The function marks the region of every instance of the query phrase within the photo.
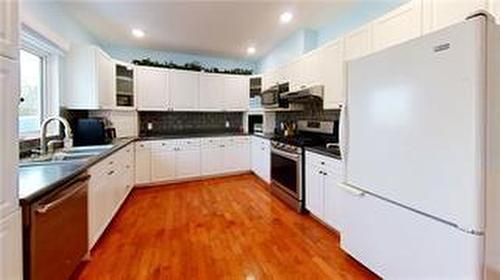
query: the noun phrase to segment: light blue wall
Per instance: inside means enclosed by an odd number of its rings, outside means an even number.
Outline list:
[[[164,62],[165,61],[172,62],[179,64],[189,63],[195,61],[208,68],[215,67],[221,69],[227,69],[242,68],[255,70],[256,64],[254,61],[242,60],[217,57],[183,53],[163,51],[139,48],[120,46],[109,44],[102,44],[103,49],[114,58],[127,62],[131,62],[135,59],[143,59],[148,58],[154,61]]]
[[[269,52],[257,62],[257,72],[261,73],[288,63],[299,56],[341,36],[403,4],[410,0],[360,0],[344,14],[326,25],[316,30],[309,30],[306,32],[300,30],[294,33]]]

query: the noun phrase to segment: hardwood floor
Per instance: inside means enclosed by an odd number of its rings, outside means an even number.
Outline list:
[[[269,193],[261,181],[252,175],[237,176],[185,183],[170,186],[134,190],[106,232],[92,252],[92,260],[84,264],[76,274],[74,279],[246,279],[377,279],[377,277],[352,259],[339,248],[339,237],[308,216],[295,213]]]

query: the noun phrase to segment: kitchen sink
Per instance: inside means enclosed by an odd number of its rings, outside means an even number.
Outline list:
[[[113,145],[101,145],[97,146],[74,147],[65,149],[55,153],[28,159],[20,163],[21,167],[25,166],[36,165],[53,164],[57,164],[67,162],[73,162],[84,161],[88,159],[98,155],[107,150],[113,147]]]

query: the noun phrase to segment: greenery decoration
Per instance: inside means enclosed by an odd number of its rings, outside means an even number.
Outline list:
[[[214,73],[230,74],[241,75],[252,75],[252,69],[233,68],[235,69],[226,70],[213,67],[214,68],[206,68],[202,66],[199,62],[195,61],[181,65],[175,63],[171,61],[170,62],[164,61],[166,62],[153,61],[148,58],[138,60],[133,60],[132,63],[136,65],[145,66],[165,68],[172,69],[184,70],[201,72]]]

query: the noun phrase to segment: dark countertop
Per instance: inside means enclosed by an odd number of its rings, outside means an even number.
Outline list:
[[[340,160],[342,159],[340,150],[337,148],[330,148],[328,149],[324,146],[314,146],[312,147],[306,147],[305,150],[329,157]]]
[[[213,137],[244,136],[251,136],[251,134],[239,132],[213,132],[211,133],[192,133],[165,135],[136,137],[116,139],[112,142],[113,146],[98,155],[81,160],[77,160],[57,162],[51,162],[26,165],[21,165],[19,169],[19,197],[21,205],[26,205],[31,203],[71,181],[88,170],[92,166],[107,157],[131,143],[138,140],[144,141],[168,139],[196,138]],[[263,135],[257,135],[253,135],[269,139],[273,136],[269,134]]]
[[[113,140],[113,146],[96,156],[93,156],[83,160],[77,160],[47,163],[41,163],[29,165],[21,165],[19,169],[19,197],[21,205],[29,204],[69,182],[85,172],[89,168],[95,164],[136,140],[138,138],[123,138]]]
[[[198,138],[219,137],[242,136],[248,136],[252,135],[247,133],[241,132],[208,132],[206,133],[189,133],[175,134],[165,135],[145,136],[141,136],[140,135],[139,140],[143,141],[164,140],[172,139],[193,138]]]
[[[259,133],[255,133],[251,135],[254,136],[255,136],[269,140],[270,140],[276,135],[273,133],[265,133],[261,134]]]

